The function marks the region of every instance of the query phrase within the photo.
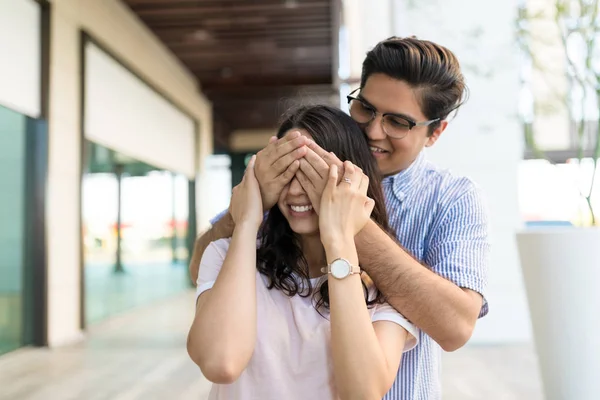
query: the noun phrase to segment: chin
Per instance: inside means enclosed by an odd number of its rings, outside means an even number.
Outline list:
[[[301,235],[313,235],[318,234],[318,225],[319,224],[306,221],[306,222],[295,223],[293,222],[290,223],[290,227],[294,233]]]
[[[379,162],[378,163],[378,168],[380,172],[383,176],[387,176],[394,175],[401,171],[397,166],[392,165],[387,162],[381,161]]]

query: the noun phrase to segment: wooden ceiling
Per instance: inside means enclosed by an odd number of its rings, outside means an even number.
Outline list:
[[[226,151],[229,134],[234,130],[247,129],[271,129],[276,127],[282,113],[299,103],[313,102],[337,104],[337,95],[332,86],[334,43],[333,0],[123,0],[197,77],[203,91],[214,104],[215,151]]]

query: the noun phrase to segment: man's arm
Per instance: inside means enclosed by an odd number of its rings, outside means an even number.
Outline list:
[[[434,339],[445,351],[453,351],[464,345],[471,336],[477,319],[488,311],[483,296],[487,279],[490,246],[487,208],[479,191],[468,181],[463,193],[451,203],[444,206],[431,224],[422,265],[374,223],[370,223],[357,237],[360,258],[364,268],[391,305]]]
[[[227,211],[221,218],[216,221],[214,225],[201,236],[196,239],[192,255],[189,266],[189,270],[190,276],[194,284],[197,282],[199,266],[204,252],[210,243],[219,239],[232,237],[235,225],[230,213]]]
[[[477,192],[471,188],[446,211],[431,237],[425,266],[415,259],[375,223],[371,221],[356,237],[356,242],[360,263],[386,298],[388,303],[436,341],[445,351],[453,351],[464,345],[471,336],[478,316],[485,314],[487,307],[483,302],[482,294],[487,271],[487,258],[489,250],[486,211]],[[323,177],[330,164],[340,165],[341,161],[332,153],[326,152],[313,142],[309,142],[310,149],[305,158],[307,162],[301,162],[298,179],[311,200],[320,198]]]
[[[453,351],[463,346],[471,336],[482,306],[482,296],[477,292],[467,289],[463,289],[433,272],[416,260],[375,223],[371,221],[356,237],[356,241],[361,265],[392,307],[400,311],[405,317],[430,336],[446,351]]]

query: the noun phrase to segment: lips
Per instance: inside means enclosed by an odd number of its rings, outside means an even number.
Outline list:
[[[369,146],[371,152],[380,154],[387,153],[387,151],[375,146]]]
[[[309,205],[290,205],[291,210],[295,212],[300,213],[311,211],[313,210],[313,209],[312,205],[308,204]]]

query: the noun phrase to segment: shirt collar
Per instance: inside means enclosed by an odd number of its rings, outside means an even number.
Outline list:
[[[419,179],[422,179],[422,171],[424,170],[426,163],[426,158],[424,153],[422,150],[417,157],[409,167],[394,175],[388,176],[383,179],[382,184],[385,186],[391,185],[394,193],[397,198],[402,201],[406,196],[409,191]]]

